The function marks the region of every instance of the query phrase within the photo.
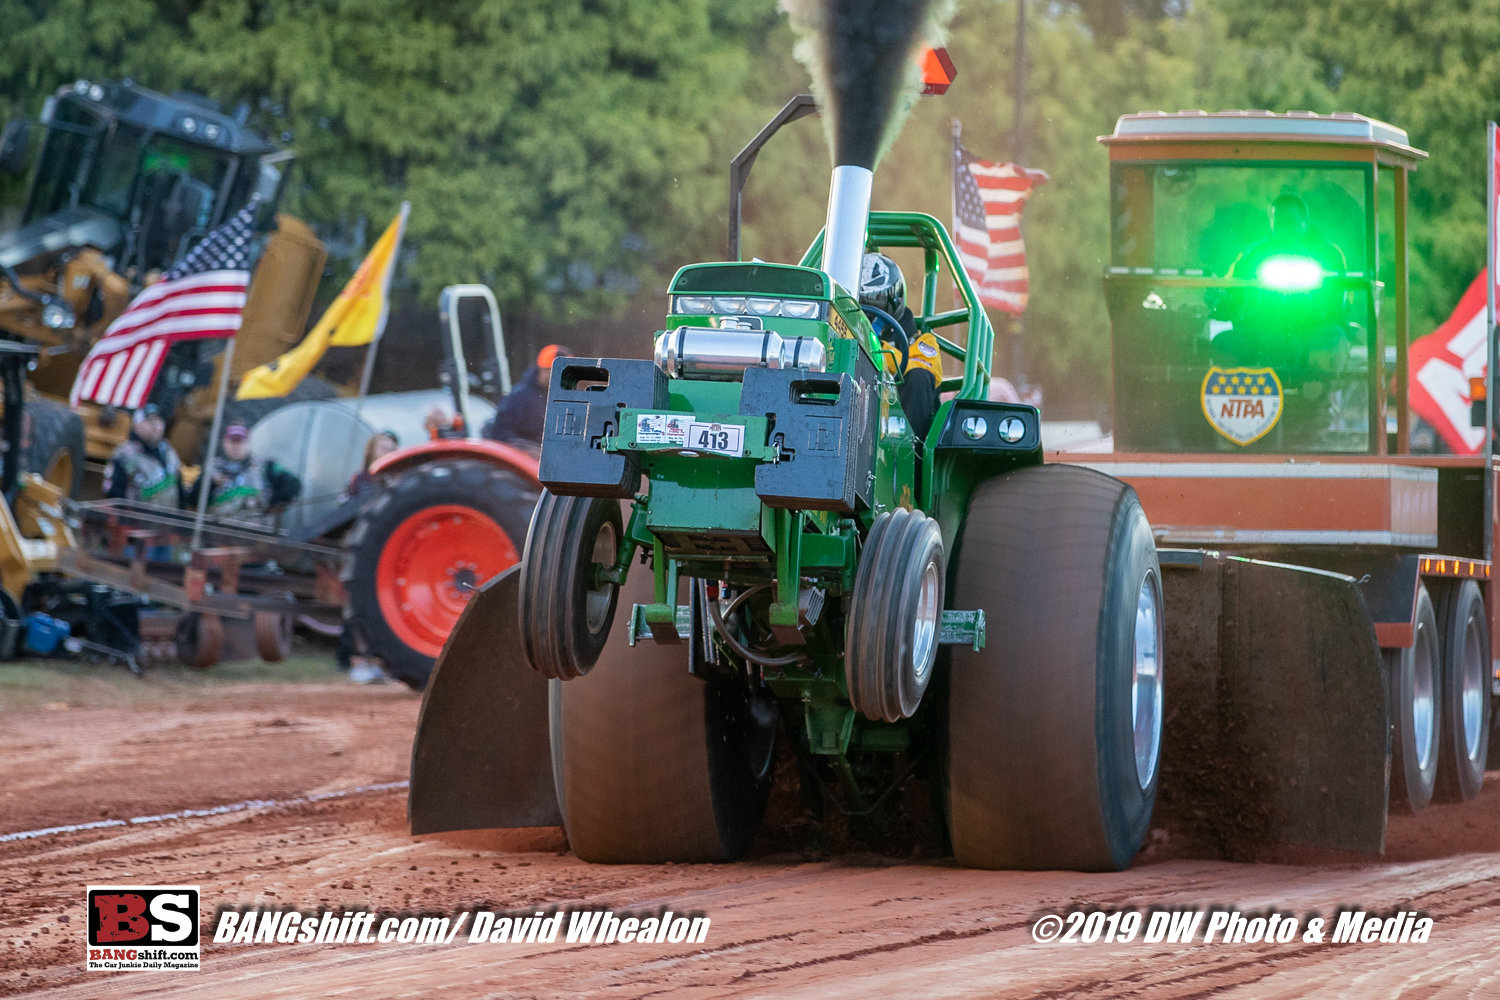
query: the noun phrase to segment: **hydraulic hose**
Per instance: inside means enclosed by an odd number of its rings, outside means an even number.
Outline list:
[[[717,600],[708,600],[708,609],[716,630],[732,651],[746,660],[764,667],[780,667],[793,665],[806,659],[806,654],[799,653],[778,657],[771,657],[750,650],[731,635],[719,610]],[[727,613],[732,614],[742,603],[755,593],[766,588],[767,584],[751,588],[738,596],[731,602]]]

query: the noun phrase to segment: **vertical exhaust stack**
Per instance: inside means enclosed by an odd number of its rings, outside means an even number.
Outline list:
[[[893,142],[921,89],[921,73],[913,58],[927,39],[936,44],[955,6],[953,0],[779,0],[800,36],[795,55],[808,67],[829,140],[834,163],[821,266],[840,286],[857,295],[876,163]]]
[[[833,280],[854,295],[858,294],[873,179],[873,170],[850,163],[834,167],[830,191],[821,267]]]

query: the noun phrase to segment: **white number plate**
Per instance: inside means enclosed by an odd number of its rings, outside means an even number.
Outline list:
[[[684,447],[695,451],[706,452],[733,457],[742,457],[744,446],[744,427],[740,425],[694,422],[689,425],[686,441]]]

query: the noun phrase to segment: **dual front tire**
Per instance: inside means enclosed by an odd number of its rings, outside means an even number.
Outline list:
[[[519,611],[524,653],[530,665],[548,679],[573,680],[591,671],[607,643],[618,602],[618,587],[602,578],[600,574],[614,566],[624,528],[619,502],[608,499],[556,495],[544,490],[537,504],[527,536],[521,570]]]
[[[945,596],[946,562],[938,523],[921,512],[902,508],[876,516],[861,555],[845,631],[845,671],[850,703],[870,720],[892,722],[914,715],[929,684],[937,658],[938,642]]]

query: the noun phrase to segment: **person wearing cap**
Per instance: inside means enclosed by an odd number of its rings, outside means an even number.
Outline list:
[[[520,443],[538,446],[542,440],[547,400],[553,362],[560,357],[573,357],[572,352],[562,345],[553,344],[545,347],[540,351],[534,364],[527,369],[519,383],[499,404],[494,417],[481,430],[483,437],[507,443]]]
[[[212,516],[269,525],[278,510],[297,499],[301,491],[301,482],[297,476],[274,461],[256,462],[251,455],[248,429],[243,423],[228,424],[223,433],[220,451],[209,470],[199,477],[187,492],[183,506],[196,509],[202,484],[206,478],[211,484],[206,511]]]
[[[177,508],[180,497],[180,458],[170,444],[164,440],[166,423],[157,404],[148,404],[135,411],[130,436],[114,450],[104,472],[104,493],[107,498],[118,498]]]

